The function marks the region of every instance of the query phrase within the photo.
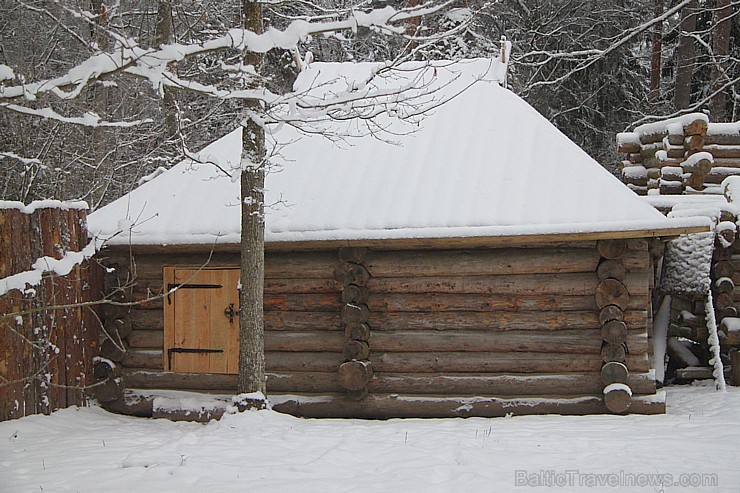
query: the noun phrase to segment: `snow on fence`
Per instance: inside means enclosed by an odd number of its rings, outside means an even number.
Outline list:
[[[93,382],[92,363],[97,344],[99,324],[97,316],[87,303],[101,298],[102,269],[83,259],[90,255],[81,255],[88,243],[86,227],[86,204],[44,201],[25,206],[18,202],[0,202],[0,285],[5,287],[0,292],[0,421],[38,413],[48,413],[56,409],[76,405],[84,405],[89,387]],[[40,263],[51,264],[44,269]],[[68,272],[66,276],[53,272]]]

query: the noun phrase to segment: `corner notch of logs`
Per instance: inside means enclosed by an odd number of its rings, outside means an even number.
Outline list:
[[[345,362],[338,367],[338,377],[340,385],[345,389],[349,398],[359,401],[368,395],[368,385],[373,376],[373,368],[369,360],[370,348],[369,341],[371,330],[369,323],[370,313],[367,303],[369,294],[366,285],[370,277],[369,272],[365,265],[368,252],[367,248],[357,247],[346,247],[339,250],[340,265],[334,270],[334,277],[336,281],[342,288],[341,297],[343,304],[341,311],[341,316],[346,340],[343,350]]]
[[[597,271],[600,282],[596,289],[595,298],[596,304],[600,311],[599,316],[601,327],[602,343],[601,352],[603,363],[601,376],[604,387],[604,402],[608,410],[616,414],[624,413],[629,409],[632,399],[632,392],[628,384],[629,373],[626,363],[628,328],[624,321],[624,313],[628,307],[630,299],[629,293],[623,282],[628,272],[622,261],[627,245],[626,240],[600,240],[597,244],[600,260]]]

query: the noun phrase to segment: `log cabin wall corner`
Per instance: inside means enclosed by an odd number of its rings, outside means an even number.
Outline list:
[[[664,413],[665,404],[656,391],[650,356],[651,350],[653,268],[647,239],[608,241],[579,241],[491,248],[337,248],[309,251],[270,251],[266,252],[265,307],[267,389],[275,409],[301,416],[381,418],[398,417],[495,416],[514,414]],[[239,357],[230,351],[239,320],[228,320],[229,307],[235,298],[239,259],[238,252],[171,252],[140,247],[133,256],[111,248],[106,262],[131,280],[130,299],[135,302],[125,319],[131,330],[125,339],[125,351],[118,355],[125,387],[131,391],[182,390],[230,394],[236,391],[236,376],[232,362]],[[171,285],[191,285],[166,295]]]

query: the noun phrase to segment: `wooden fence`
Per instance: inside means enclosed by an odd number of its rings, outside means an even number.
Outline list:
[[[83,304],[100,298],[103,271],[93,262],[83,262],[65,276],[45,274],[40,283],[25,290],[13,289],[0,297],[0,421],[38,413],[49,413],[54,410],[74,405],[85,405],[88,388],[92,383],[92,360],[96,353],[99,326],[98,319],[91,307]],[[0,209],[0,280],[27,271],[37,259],[46,256],[61,259],[66,252],[81,251],[88,242],[86,228],[86,211],[78,205],[59,203],[32,204],[26,207],[19,203],[4,203]]]

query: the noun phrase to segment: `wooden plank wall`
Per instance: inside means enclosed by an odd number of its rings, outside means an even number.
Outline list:
[[[38,413],[48,413],[54,410],[74,405],[85,405],[88,388],[92,383],[92,359],[97,350],[97,317],[89,307],[76,307],[72,305],[98,300],[102,289],[101,269],[94,263],[75,267],[66,277],[46,275],[38,286],[25,293],[15,289],[0,297],[0,421]],[[81,251],[87,244],[86,211],[76,209],[43,208],[27,214],[16,209],[0,209],[0,279],[26,271],[39,257],[48,256],[59,259],[68,251]]]
[[[324,406],[302,414],[345,416],[338,407],[369,418],[405,414],[384,402],[375,414],[357,412],[364,404],[398,395],[411,396],[415,402],[429,398],[492,396],[499,398],[597,398],[601,403],[602,325],[595,295],[601,281],[596,271],[602,258],[593,241],[539,247],[468,250],[366,251],[358,257],[340,260],[338,252],[268,252],[266,259],[265,303],[267,384],[270,395],[293,394],[334,397]],[[179,374],[162,372],[163,307],[161,298],[138,305],[129,315],[133,330],[128,337],[123,372],[127,387],[233,392],[237,384],[235,375]],[[631,240],[621,260],[626,270],[622,280],[630,295],[624,311],[628,352],[624,361],[631,374],[629,384],[635,396],[656,394],[649,359],[650,303],[652,268],[646,240]],[[175,255],[136,255],[135,270],[127,256],[111,256],[109,261],[135,271],[134,301],[162,293],[162,265],[203,265],[206,255],[179,254]],[[370,369],[364,388],[344,380],[339,367],[354,358]],[[238,265],[238,254],[214,254],[208,267]],[[365,324],[370,334],[358,336],[347,328]],[[357,344],[347,348],[351,342],[367,341],[369,353]],[[301,415],[293,401],[285,408]]]

